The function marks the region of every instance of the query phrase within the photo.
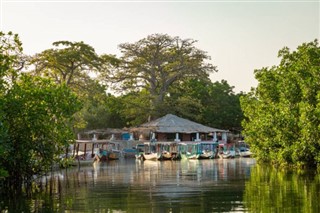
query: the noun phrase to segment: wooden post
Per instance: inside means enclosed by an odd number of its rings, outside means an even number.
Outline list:
[[[96,144],[92,143],[92,151],[91,156],[93,159],[94,155],[94,151],[95,145]]]

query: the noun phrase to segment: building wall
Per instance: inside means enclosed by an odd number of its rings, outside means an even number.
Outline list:
[[[157,136],[156,137],[158,141],[167,141],[167,137],[165,133],[157,133]]]
[[[189,134],[182,134],[182,141],[191,141],[191,135]]]

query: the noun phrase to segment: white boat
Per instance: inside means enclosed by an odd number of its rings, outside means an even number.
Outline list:
[[[249,146],[243,141],[239,141],[238,144],[239,144],[238,155],[241,157],[251,157],[253,153],[250,150]]]
[[[204,150],[199,154],[198,153],[197,158],[200,159],[209,159],[213,158],[214,154],[213,151],[208,151]]]
[[[144,161],[145,160],[157,160],[158,156],[157,153],[142,153],[141,155]]]
[[[234,158],[235,156],[235,151],[231,150],[227,150],[229,151],[225,151],[218,153],[219,158],[222,159]]]
[[[187,159],[193,160],[198,159],[198,158],[197,154],[195,154],[187,153]]]
[[[251,157],[253,153],[249,150],[251,149],[246,148],[244,149],[240,149],[239,152],[239,156],[242,157]]]

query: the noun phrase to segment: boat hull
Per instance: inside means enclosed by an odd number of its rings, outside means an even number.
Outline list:
[[[145,160],[157,160],[157,153],[142,153],[141,155],[144,161]]]

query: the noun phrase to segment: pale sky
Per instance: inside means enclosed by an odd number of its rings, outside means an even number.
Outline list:
[[[286,46],[293,50],[299,45],[305,42],[309,42],[320,38],[320,0],[312,1],[305,0],[301,1],[257,1],[243,0],[233,1],[229,0],[223,1],[190,1],[159,0],[155,1],[118,1],[96,0],[89,1],[65,0],[0,0],[0,29],[5,32],[12,31],[19,34],[26,54],[34,54],[53,47],[52,43],[59,40],[82,41],[94,47],[98,54],[104,53],[120,56],[118,45],[126,42],[133,43],[154,33],[165,33],[171,36],[178,36],[182,39],[190,38],[198,41],[195,46],[206,52],[212,57],[211,63],[218,67],[219,72],[211,75],[212,82],[224,79],[231,85],[235,87],[234,92],[248,92],[252,86],[257,87],[257,82],[254,77],[254,70],[279,64],[278,51]]]

